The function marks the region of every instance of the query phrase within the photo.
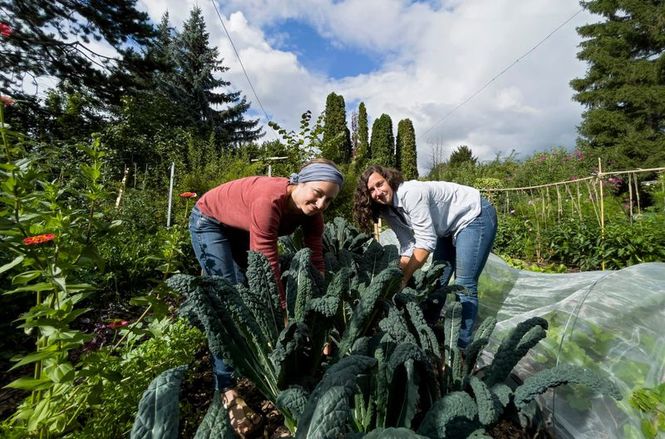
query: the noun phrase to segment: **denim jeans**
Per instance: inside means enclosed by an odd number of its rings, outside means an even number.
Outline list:
[[[448,263],[440,279],[441,286],[447,286],[453,273],[455,274],[455,284],[465,287],[465,294],[458,294],[462,308],[462,325],[458,342],[458,346],[465,348],[471,341],[478,310],[478,280],[487,260],[495,238],[497,229],[497,218],[495,209],[486,199],[481,198],[481,214],[459,232],[454,245],[452,236],[440,237],[433,255],[433,261],[444,261]]]
[[[244,281],[242,266],[246,266],[246,250],[243,258],[242,249],[248,245],[249,237],[247,232],[229,227],[201,213],[195,205],[190,215],[189,228],[194,252],[204,273],[210,276],[214,275],[221,276],[234,285]],[[223,359],[212,354],[213,360],[213,373],[216,389],[225,390],[234,385],[233,368],[226,364]]]

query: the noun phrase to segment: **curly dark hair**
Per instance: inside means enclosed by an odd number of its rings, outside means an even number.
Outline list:
[[[395,169],[377,165],[370,165],[360,177],[354,195],[354,219],[361,230],[371,232],[373,224],[377,222],[383,206],[372,200],[367,184],[370,176],[376,172],[386,179],[394,193],[400,185],[405,181],[401,172]]]

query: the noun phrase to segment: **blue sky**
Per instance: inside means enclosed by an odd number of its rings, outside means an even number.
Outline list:
[[[575,58],[580,40],[575,27],[597,20],[580,8],[578,0],[450,0],[428,1],[394,0],[221,0],[216,3],[258,96],[254,96],[210,1],[182,0],[139,0],[139,5],[156,23],[167,9],[173,25],[179,29],[195,4],[202,9],[210,35],[210,43],[217,47],[229,69],[223,76],[252,101],[252,115],[268,122],[257,102],[261,101],[270,119],[289,129],[298,130],[301,114],[308,109],[316,116],[324,109],[327,94],[333,91],[343,96],[347,105],[348,121],[360,102],[365,102],[371,123],[383,113],[390,114],[394,127],[404,118],[412,119],[416,132],[419,168],[423,173],[435,163],[444,160],[458,145],[468,145],[481,160],[491,160],[498,154],[507,155],[514,151],[520,157],[557,146],[574,147],[583,108],[573,100],[570,80],[584,75],[586,66]],[[466,104],[456,108],[479,90],[492,78],[531,49],[551,32],[571,17],[575,17]],[[270,128],[266,127],[266,139],[278,138]]]
[[[382,63],[380,54],[362,50],[350,45],[340,44],[321,35],[316,29],[306,22],[293,19],[288,19],[263,28],[268,40],[272,42],[275,48],[296,54],[299,60],[306,69],[312,72],[324,75],[332,79],[340,79],[374,71],[379,69]]]

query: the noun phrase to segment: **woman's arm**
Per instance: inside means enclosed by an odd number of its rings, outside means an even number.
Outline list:
[[[420,248],[415,248],[410,258],[403,256],[400,261],[400,265],[402,269],[403,274],[401,286],[405,287],[415,271],[420,268],[424,265],[428,258],[430,253],[428,250]]]

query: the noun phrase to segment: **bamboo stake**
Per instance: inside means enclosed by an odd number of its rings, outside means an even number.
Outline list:
[[[633,219],[633,195],[632,178],[632,174],[628,174],[629,180],[628,184],[629,190],[629,214],[630,222],[632,225]]]
[[[602,165],[600,157],[598,159],[598,176],[600,199],[600,210],[601,232],[601,242],[603,253],[601,260],[601,268],[604,272],[605,268],[605,260],[604,256],[605,242],[605,231],[604,208],[603,192],[602,169]]]
[[[582,219],[581,204],[581,194],[579,182],[576,182],[577,200],[578,209],[580,222],[582,222],[583,218]]]
[[[637,204],[637,215],[641,214],[640,196],[639,193],[639,185],[637,177],[633,173],[633,180],[635,185],[635,189]]]
[[[586,184],[589,196],[589,199],[593,208],[595,216],[599,225],[600,225],[600,219],[594,196],[592,195],[595,195],[597,201],[598,196],[597,192],[596,187],[595,185],[591,185],[587,180]],[[592,188],[593,190],[593,194],[592,193]]]
[[[561,195],[560,193],[559,186],[556,186],[557,198],[557,216],[559,221],[561,220],[562,210],[563,212],[562,205]]]

